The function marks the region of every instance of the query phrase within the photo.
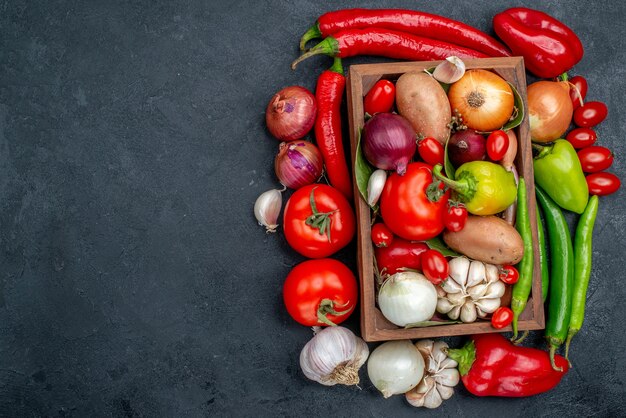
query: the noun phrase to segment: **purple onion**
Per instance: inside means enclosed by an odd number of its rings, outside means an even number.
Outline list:
[[[465,129],[467,130],[456,131],[450,138],[448,145],[448,156],[453,166],[458,167],[467,162],[480,160],[484,160],[486,155],[486,138],[472,129]]]
[[[407,164],[409,163],[416,151],[416,135],[410,123],[403,117],[399,115],[390,113],[377,113],[365,124],[363,132],[363,151],[366,158],[371,164],[377,168],[385,170],[395,170],[400,176],[405,173]]]
[[[320,178],[323,168],[323,162],[321,153],[315,145],[307,141],[301,140],[287,142],[282,142],[279,147],[279,151],[274,162],[275,172],[281,184],[292,189],[296,189],[315,182]]]

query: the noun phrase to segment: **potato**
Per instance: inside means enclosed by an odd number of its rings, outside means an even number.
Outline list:
[[[398,78],[396,85],[396,103],[398,112],[410,122],[417,135],[436,138],[443,146],[448,139],[450,131],[448,125],[451,120],[451,108],[446,93],[437,81],[426,72],[407,72]]]
[[[492,264],[517,264],[522,258],[524,251],[523,239],[515,228],[499,217],[493,216],[475,216],[469,215],[464,228],[458,232],[445,231],[442,238],[450,248],[465,255],[470,258]]]

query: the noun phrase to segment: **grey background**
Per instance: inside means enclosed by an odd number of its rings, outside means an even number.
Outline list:
[[[600,200],[586,324],[572,346],[573,369],[553,392],[527,399],[478,399],[459,386],[457,394],[436,411],[416,411],[399,396],[384,401],[362,372],[362,388],[324,387],[306,380],[298,368],[298,355],[312,332],[291,320],[282,307],[281,285],[289,269],[303,259],[288,247],[282,234],[266,235],[253,219],[252,206],[259,193],[278,185],[271,165],[278,145],[264,127],[264,109],[273,92],[293,83],[314,89],[316,77],[332,60],[318,56],[291,72],[288,64],[297,56],[298,37],[325,11],[345,7],[352,2],[288,1],[94,1],[32,1],[0,1],[0,414],[4,416],[321,416],[412,416],[416,414],[451,416],[625,416],[624,383],[625,358],[623,264],[625,192]],[[603,100],[610,109],[609,119],[597,128],[601,143],[616,152],[612,171],[624,177],[623,101],[626,90],[624,24],[626,9],[624,1],[543,1],[540,8],[569,24],[579,35],[587,51],[573,72],[589,79],[588,100]],[[518,3],[509,1],[416,2],[387,0],[359,2],[364,7],[408,7],[449,16],[491,33],[491,16]],[[354,244],[336,256],[355,268]],[[378,58],[357,58],[345,63],[386,61]],[[529,342],[542,347],[541,333],[535,333]],[[358,314],[346,324],[358,332]],[[457,347],[463,340],[450,339]]]

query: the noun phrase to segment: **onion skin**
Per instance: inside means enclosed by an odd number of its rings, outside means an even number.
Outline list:
[[[315,182],[320,178],[323,170],[323,162],[321,154],[317,147],[308,141],[298,140],[299,141],[282,142],[279,147],[279,151],[274,162],[275,172],[281,184],[292,189],[296,189]]]
[[[450,138],[448,145],[448,153],[450,161],[456,168],[467,162],[481,160],[485,160],[486,152],[486,140],[482,135],[471,129],[464,130],[455,132]]]
[[[266,109],[266,123],[269,131],[276,138],[282,141],[290,141],[302,138],[311,130],[314,124],[317,111],[317,104],[314,95],[306,88],[299,86],[290,86],[284,88],[274,95],[269,102]]]
[[[514,97],[512,89],[502,77],[490,71],[477,69],[467,71],[459,81],[451,85],[448,95],[452,108],[459,111],[463,118],[463,123],[470,128],[483,132],[487,132],[499,129],[508,122],[513,112],[514,106]]]
[[[553,141],[562,137],[568,128],[571,122],[573,114],[573,106],[569,94],[569,85],[565,82],[539,81],[529,85],[527,90],[530,130],[531,137],[532,141],[543,143]]]
[[[376,113],[365,125],[363,131],[363,151],[366,158],[372,165],[379,169],[396,171],[399,175],[403,175],[406,171],[406,167],[414,155],[417,147],[416,137],[412,127],[408,120],[399,115],[390,113]]]

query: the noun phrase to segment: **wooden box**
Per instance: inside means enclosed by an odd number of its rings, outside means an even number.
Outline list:
[[[405,339],[413,339],[482,333],[510,331],[510,326],[501,330],[494,329],[489,321],[481,320],[467,324],[453,324],[421,328],[400,328],[386,320],[376,305],[376,289],[373,259],[374,255],[370,232],[371,220],[370,208],[358,192],[355,179],[355,207],[358,224],[357,237],[360,290],[361,332],[365,341],[379,341]],[[525,116],[520,126],[515,128],[518,139],[518,149],[516,164],[519,173],[526,179],[528,191],[528,203],[533,233],[533,241],[537,243],[536,228],[536,206],[533,176],[533,163],[528,120],[526,82],[524,66],[521,57],[464,60],[467,69],[480,68],[493,70],[517,88],[524,104]],[[406,62],[354,65],[349,68],[347,91],[352,162],[354,168],[359,133],[364,124],[363,98],[372,86],[382,78],[394,81],[405,72],[428,69],[435,66],[440,62]],[[534,245],[535,261],[532,292],[525,310],[520,317],[518,324],[519,330],[533,330],[545,328],[544,309],[541,296],[541,277],[537,246]],[[510,305],[510,285],[503,299],[503,305]]]

